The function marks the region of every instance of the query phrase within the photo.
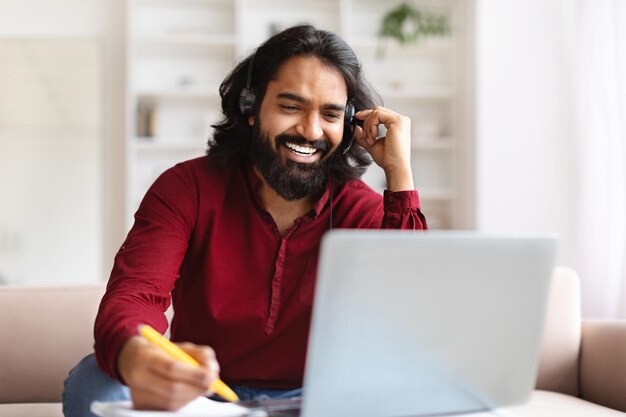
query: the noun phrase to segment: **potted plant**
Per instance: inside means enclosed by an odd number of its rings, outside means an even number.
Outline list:
[[[424,13],[407,3],[403,3],[386,13],[383,17],[379,33],[379,38],[389,38],[397,40],[402,45],[404,45],[416,42],[420,36],[445,36],[449,34],[448,18],[444,15],[435,15]]]
[[[416,41],[420,32],[421,20],[421,14],[419,10],[415,9],[406,3],[402,3],[399,7],[391,10],[384,15],[379,33],[379,36],[383,38],[389,37],[395,39],[401,44],[411,43]]]

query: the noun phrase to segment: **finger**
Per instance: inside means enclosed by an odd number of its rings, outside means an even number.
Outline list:
[[[199,362],[203,366],[209,368],[212,372],[219,373],[220,369],[219,365],[216,358],[215,351],[211,347],[207,346],[201,346],[186,342],[178,344],[179,347]]]
[[[215,373],[203,366],[196,367],[176,360],[171,358],[161,351],[157,351],[148,365],[148,371],[153,374],[158,376],[163,379],[176,382],[181,382],[206,390],[215,378],[213,374]]]
[[[380,139],[379,136],[381,134],[380,125],[384,126],[383,136],[387,130],[400,116],[400,115],[390,110],[380,106],[375,107],[377,108],[363,111],[359,116],[364,118],[363,126],[365,138],[370,145],[374,145],[376,141]]]
[[[358,143],[362,146],[365,143],[369,145],[374,145],[375,141],[378,131],[377,125],[373,125],[371,116],[374,110],[363,110],[355,114],[355,117],[360,120],[363,120],[362,127],[359,128],[361,134],[358,138],[363,140]]]
[[[365,148],[366,149],[368,149],[370,145],[368,143],[363,130],[360,126],[355,126],[354,139],[357,144]]]
[[[220,367],[216,357],[215,352],[211,347],[205,346],[201,346],[186,342],[179,345],[184,351],[192,356],[199,362],[201,366],[209,371],[210,381],[207,393],[212,393],[211,387],[214,381],[219,378]]]
[[[361,146],[369,153],[373,160],[377,165],[381,164],[384,153],[384,144],[385,138],[381,138],[375,141],[373,145],[370,144],[365,137],[361,137],[357,139],[357,143]]]
[[[214,381],[219,378],[220,367],[217,361],[214,350],[207,346],[201,346],[190,343],[182,343],[178,345],[186,352],[196,359],[201,364],[199,365],[209,371],[210,381],[208,388],[210,388]]]
[[[367,109],[365,110],[358,111],[355,115],[355,118],[362,121],[366,119],[366,117],[374,110],[370,109]]]
[[[164,378],[160,375],[149,372],[143,375],[142,384],[131,387],[131,391],[134,391],[138,395],[144,395],[139,398],[154,397],[158,397],[164,400],[156,403],[152,400],[149,401],[162,408],[163,404],[184,403],[190,401],[206,392],[206,388],[201,387],[183,382],[168,379]]]

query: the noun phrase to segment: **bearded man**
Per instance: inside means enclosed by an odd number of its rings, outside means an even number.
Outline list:
[[[95,324],[95,355],[87,356],[69,375],[64,395],[65,417],[86,416],[91,401],[132,399],[135,408],[176,410],[205,392],[218,376],[243,399],[298,395],[302,384],[318,254],[322,235],[332,228],[426,229],[413,179],[410,161],[410,119],[381,106],[375,93],[363,77],[361,65],[351,48],[338,35],[305,25],[290,28],[270,38],[236,67],[220,86],[223,114],[204,157],[180,163],[162,174],[148,191],[135,215],[135,222],[118,253]],[[137,335],[138,324],[148,324],[163,333],[169,325],[164,314],[171,301],[175,310],[170,329],[172,340],[203,365],[196,369],[177,362]],[[381,197],[359,179],[372,160],[384,170],[388,187]],[[386,128],[386,137],[377,138],[380,124]]]

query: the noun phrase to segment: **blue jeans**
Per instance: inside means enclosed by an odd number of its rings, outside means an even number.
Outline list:
[[[65,417],[96,417],[90,411],[90,404],[94,401],[121,401],[130,400],[130,390],[101,371],[96,362],[95,355],[91,354],[80,361],[70,372],[65,382],[63,397],[63,413]],[[230,386],[242,401],[266,398],[287,398],[299,396],[303,393],[301,388],[293,390],[272,390],[255,388],[243,386]]]

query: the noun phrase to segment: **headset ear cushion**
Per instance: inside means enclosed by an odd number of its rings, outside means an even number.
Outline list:
[[[246,87],[242,89],[239,98],[239,109],[242,115],[247,116],[252,114],[254,109],[255,101],[255,94],[251,88]]]
[[[351,147],[353,143],[356,131],[356,123],[357,119],[355,118],[356,110],[355,106],[352,102],[348,101],[345,108],[344,117],[344,136],[342,142],[342,148],[343,146],[342,154],[344,155],[348,152]]]
[[[348,102],[345,109],[344,116],[344,124],[347,129],[349,127],[354,123],[356,111],[355,106],[351,103],[353,102]]]

